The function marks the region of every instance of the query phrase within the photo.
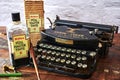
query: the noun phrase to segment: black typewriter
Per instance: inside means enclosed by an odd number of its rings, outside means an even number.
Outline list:
[[[75,28],[71,28],[67,26],[56,26],[53,30],[52,28],[44,30],[41,32],[42,38],[43,39],[39,41],[34,49],[35,49],[35,52],[38,63],[39,68],[45,69],[46,70],[60,73],[77,77],[86,78],[90,77],[94,71],[96,67],[97,62],[98,48],[98,38],[93,34],[89,34],[89,30],[84,28],[79,29]]]
[[[92,75],[96,68],[98,60],[99,54],[105,54],[103,53],[102,53],[104,49],[100,49],[103,47],[107,47],[105,46],[107,45],[99,47],[100,39],[102,32],[98,31],[98,32],[93,31],[93,28],[96,29],[97,24],[85,23],[84,24],[82,23],[75,22],[73,21],[61,20],[57,17],[56,21],[55,19],[54,25],[51,25],[49,29],[44,30],[41,32],[42,40],[38,41],[38,42],[34,49],[39,68],[46,70],[63,74],[76,77],[83,78],[88,78]],[[108,32],[110,31],[106,28],[104,29]],[[112,37],[113,39],[113,35],[112,34]],[[102,30],[102,28],[99,29]],[[88,26],[86,27],[83,26]],[[113,34],[115,33],[111,33]]]

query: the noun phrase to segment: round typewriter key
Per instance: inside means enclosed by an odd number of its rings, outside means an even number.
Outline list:
[[[48,50],[43,50],[42,53],[46,53],[47,51]]]
[[[36,60],[40,59],[41,57],[41,55],[37,55]]]
[[[47,51],[47,54],[49,54],[53,51],[48,50],[50,51]]]
[[[87,57],[83,56],[82,59],[83,61],[87,60]]]
[[[76,64],[76,61],[72,61],[71,64],[74,65]]]
[[[82,51],[82,53],[84,56],[87,52],[86,51]]]
[[[67,52],[71,52],[71,49],[69,48],[68,47]]]
[[[81,68],[79,67],[82,67],[82,63],[78,63],[77,66],[77,67]]]
[[[67,59],[66,64],[70,64],[71,62],[72,61],[68,60]]]
[[[75,53],[80,54],[81,52],[81,50],[77,50],[77,52]]]
[[[61,47],[57,47],[56,50],[61,50]]]
[[[66,54],[66,56],[68,59],[71,55],[70,54]]]
[[[55,57],[53,57],[52,56],[51,61],[54,61],[55,59]]]
[[[76,58],[76,55],[72,55],[71,58],[74,59]]]
[[[41,58],[44,59],[46,58],[46,55],[42,55]]]
[[[60,60],[60,58],[58,58],[54,61],[59,62]]]
[[[81,57],[77,57],[76,60],[79,61],[81,60]]]
[[[83,64],[82,67],[83,68],[87,68],[87,64]]]
[[[75,53],[77,51],[74,49],[70,52]]]
[[[52,45],[48,45],[47,48],[52,48]]]
[[[49,45],[46,44],[42,46],[44,47],[45,48]]]
[[[66,51],[66,48],[64,47],[60,50],[65,51]]]
[[[57,53],[54,51],[50,54],[55,55]]]
[[[93,57],[96,55],[96,52],[90,52],[90,56]]]
[[[65,61],[65,59],[61,59],[61,63],[64,63]]]
[[[40,52],[44,49],[38,49],[38,52]]]
[[[58,47],[54,46],[50,49],[56,49]]]
[[[62,53],[61,56],[64,57],[65,55],[65,53]]]
[[[45,44],[42,43],[40,43],[39,46],[41,47]]]
[[[46,58],[48,61],[51,57],[52,56],[47,56]]]
[[[58,52],[57,51],[56,56],[59,56],[60,54],[60,52]]]

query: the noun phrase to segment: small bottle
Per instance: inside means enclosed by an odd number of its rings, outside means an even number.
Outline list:
[[[7,31],[7,36],[9,49],[10,61],[12,66],[15,67],[24,66],[22,65],[27,65],[29,64],[30,56],[29,51],[30,45],[29,40],[29,36],[27,27],[21,23],[20,18],[20,14],[19,12],[17,13],[12,13],[11,16],[12,14],[12,19],[13,23],[12,24],[8,26]]]

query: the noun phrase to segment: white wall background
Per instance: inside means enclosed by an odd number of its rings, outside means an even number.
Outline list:
[[[49,23],[46,19],[46,17],[49,17],[54,21],[56,15],[58,15],[63,19],[73,20],[77,21],[88,22],[104,24],[115,25],[120,26],[120,0],[44,0],[45,19],[45,23],[46,27],[50,24]],[[24,0],[0,0],[0,26],[3,25],[7,26],[7,24],[11,22],[11,12],[14,12],[19,11],[21,13],[22,21],[23,22],[25,22],[24,7]],[[119,31],[120,33],[120,30]]]

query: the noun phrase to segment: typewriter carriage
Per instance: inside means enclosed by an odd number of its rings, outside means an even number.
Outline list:
[[[118,33],[118,26],[114,26],[113,24],[113,26],[109,25],[99,24],[92,23],[82,22],[73,21],[67,20],[61,20],[59,16],[56,15],[56,20],[54,21],[54,25],[57,26],[61,26],[62,25],[67,26],[73,28],[85,28],[89,30],[90,34],[92,33],[92,34],[96,35],[97,39],[98,38],[100,45],[102,45],[99,49],[99,51],[98,52],[101,57],[104,57],[108,54],[109,50],[109,46],[110,48],[113,44],[112,41],[113,43],[114,34],[117,33]]]

